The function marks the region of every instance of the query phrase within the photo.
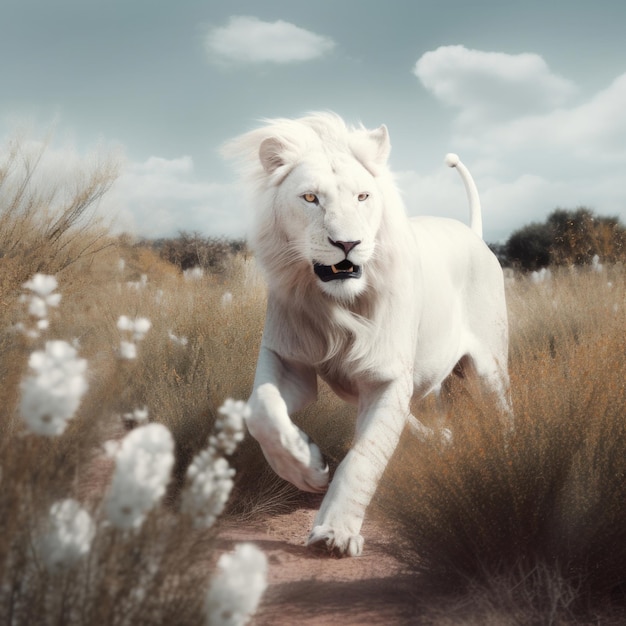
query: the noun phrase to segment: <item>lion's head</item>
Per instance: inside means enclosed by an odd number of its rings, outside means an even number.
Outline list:
[[[318,114],[298,120],[275,120],[233,142],[230,150],[246,155],[252,166],[256,183],[253,201],[257,218],[252,240],[257,256],[267,272],[269,281],[286,293],[288,284],[298,289],[313,284],[326,294],[340,301],[351,301],[367,290],[372,278],[372,264],[375,259],[385,210],[384,190],[390,178],[386,164],[390,148],[389,137],[385,125],[374,131],[362,129],[349,129],[339,117],[329,114]]]

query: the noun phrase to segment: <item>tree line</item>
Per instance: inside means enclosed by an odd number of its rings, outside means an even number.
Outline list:
[[[551,266],[590,265],[596,255],[602,263],[614,263],[626,260],[626,228],[616,216],[598,216],[588,207],[579,207],[573,210],[558,208],[551,212],[544,222],[532,222],[513,232],[504,244],[489,244],[503,267],[510,267],[523,271],[532,271]],[[212,273],[221,273],[226,269],[232,257],[241,254],[248,256],[249,252],[245,239],[230,239],[223,237],[206,237],[197,232],[180,231],[177,237],[159,239],[141,243],[155,249],[161,257],[184,270],[198,266]]]
[[[626,260],[626,228],[616,216],[598,216],[588,207],[579,207],[573,210],[558,208],[551,213],[544,222],[533,222],[513,232],[505,244],[489,244],[504,267],[511,267],[524,271],[532,271],[551,266],[590,265],[596,256],[604,263],[614,263]]]
[[[155,239],[147,242],[142,242],[142,245],[147,245],[156,251],[161,258],[177,266],[183,271],[195,267],[199,267],[211,273],[221,273],[227,269],[230,259],[234,256],[240,254],[246,255],[248,251],[247,244],[244,239],[231,239],[224,237],[205,236],[197,232],[179,231],[177,237]]]

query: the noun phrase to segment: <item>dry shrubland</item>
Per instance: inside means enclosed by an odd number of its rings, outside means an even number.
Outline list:
[[[236,253],[220,261],[220,273],[182,271],[150,248],[112,237],[94,217],[93,208],[115,179],[115,165],[97,160],[63,188],[38,186],[37,164],[15,147],[0,168],[0,502],[0,620],[6,623],[195,624],[201,622],[209,576],[215,565],[214,529],[196,530],[177,513],[189,462],[206,446],[225,398],[246,399],[251,388],[264,317],[265,291],[252,260]],[[453,444],[447,447],[419,443],[406,433],[381,485],[373,512],[395,530],[400,557],[415,569],[415,603],[423,624],[623,623],[626,587],[626,364],[626,272],[622,266],[596,266],[576,270],[561,268],[550,274],[510,275],[507,287],[511,332],[510,366],[516,430],[506,437],[493,404],[453,382],[445,392]],[[110,527],[100,527],[84,564],[52,576],[37,559],[36,538],[55,500],[75,497],[97,520],[113,469],[102,448],[107,439],[121,439],[131,426],[125,415],[145,407],[152,421],[167,425],[175,441],[175,466],[166,497],[132,536]],[[88,389],[63,435],[52,438],[27,433],[19,405],[30,354],[52,339],[68,341],[87,362]],[[285,509],[298,500],[298,491],[272,475],[255,442],[246,437],[230,461],[237,471],[229,513],[242,518]],[[349,446],[355,413],[322,386],[319,402],[294,417],[336,466]],[[62,302],[50,308],[49,326],[36,337],[25,334],[18,324],[31,323],[21,297],[24,283],[37,272],[56,276]],[[137,347],[137,359],[121,360],[119,317],[150,319],[151,327]],[[413,408],[433,425],[439,420],[438,405],[430,398]]]
[[[0,372],[3,382],[0,395],[0,622],[14,624],[199,624],[215,609],[215,599],[207,595],[216,565],[215,528],[197,528],[178,510],[187,468],[198,453],[206,449],[222,404],[227,397],[245,398],[252,381],[255,347],[259,340],[263,318],[263,290],[253,266],[242,258],[231,258],[228,285],[223,278],[197,272],[185,275],[150,249],[110,235],[96,217],[97,201],[115,180],[115,163],[101,160],[71,173],[62,183],[50,184],[40,170],[40,155],[17,145],[8,152],[0,171]],[[173,472],[162,505],[152,509],[136,529],[120,529],[107,518],[106,502],[117,458],[105,450],[106,441],[125,442],[136,413],[167,426],[176,448]],[[24,414],[24,397],[38,384],[52,388],[62,381],[50,381],[64,367],[75,383],[86,388],[78,409],[58,436],[36,435]],[[147,332],[136,343],[137,358],[123,358],[121,317],[141,322]],[[76,542],[58,540],[55,553],[46,537],[54,531],[63,533],[60,523],[75,524]],[[48,561],[60,558],[64,551],[79,562],[56,570]],[[38,416],[43,428],[49,426],[57,408],[53,401],[47,416],[45,406]],[[54,275],[59,287],[48,290],[45,277]],[[38,273],[40,290],[24,285]],[[259,456],[245,445],[237,454]],[[75,556],[86,545],[90,546],[87,555]],[[33,367],[38,366],[41,375],[36,382]],[[146,438],[146,455],[154,452]],[[61,502],[69,513],[63,519]]]
[[[510,366],[516,431],[505,437],[494,405],[469,393],[457,382],[448,391],[450,426],[455,436],[450,448],[427,447],[405,437],[382,487],[386,514],[399,525],[405,559],[419,573],[417,586],[432,583],[427,599],[419,599],[426,623],[527,624],[624,623],[626,594],[626,367],[625,362],[626,285],[623,267],[596,270],[562,269],[538,282],[519,276],[507,286],[511,332]]]

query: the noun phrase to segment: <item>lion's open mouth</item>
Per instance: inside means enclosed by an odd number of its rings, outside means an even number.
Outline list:
[[[346,259],[335,265],[324,265],[316,263],[314,265],[315,274],[324,282],[354,278],[360,278],[362,273],[361,266],[354,265],[348,260]]]

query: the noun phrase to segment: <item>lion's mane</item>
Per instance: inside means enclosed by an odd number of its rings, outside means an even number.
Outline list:
[[[380,148],[371,141],[369,132],[362,128],[348,127],[339,116],[328,113],[318,113],[298,120],[268,120],[265,126],[246,134],[227,145],[224,151],[227,156],[238,158],[242,164],[255,213],[250,243],[265,274],[273,302],[272,342],[282,353],[299,355],[329,377],[340,377],[348,370],[352,375],[378,369],[383,357],[397,342],[388,338],[395,329],[407,327],[399,319],[405,312],[398,302],[412,278],[409,273],[415,266],[415,245],[409,221],[392,175],[386,163],[387,154],[380,154]],[[349,302],[338,301],[320,290],[310,262],[301,256],[298,243],[289,240],[276,207],[278,186],[284,181],[264,170],[259,157],[259,146],[267,138],[277,138],[287,150],[287,157],[296,165],[301,155],[312,149],[330,156],[336,152],[353,156],[373,175],[383,199],[383,217],[376,236],[374,256],[367,266],[368,278],[367,289]]]

